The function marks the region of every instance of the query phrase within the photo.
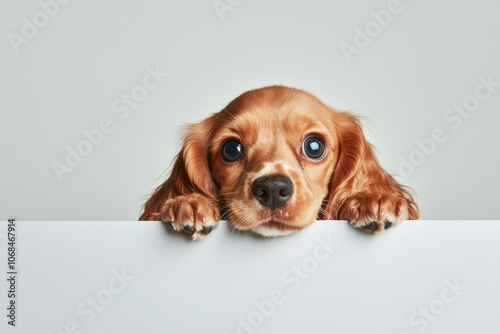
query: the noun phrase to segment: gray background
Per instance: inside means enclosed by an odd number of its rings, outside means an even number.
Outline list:
[[[164,179],[165,173],[177,150],[176,133],[182,123],[198,121],[221,109],[231,100],[246,90],[272,84],[283,84],[308,90],[333,107],[351,110],[366,117],[366,135],[377,148],[382,165],[391,172],[399,174],[400,157],[408,158],[417,148],[415,141],[430,137],[434,128],[442,128],[448,137],[404,181],[418,192],[423,219],[499,219],[495,204],[500,201],[498,167],[500,88],[455,130],[442,119],[445,111],[474,93],[479,77],[491,75],[500,82],[499,5],[497,1],[400,1],[404,11],[393,16],[390,23],[348,62],[339,47],[342,42],[353,44],[356,26],[363,29],[373,18],[369,12],[387,8],[389,1],[243,1],[219,18],[211,0],[179,1],[73,1],[67,4],[16,53],[8,38],[10,31],[20,35],[24,17],[30,19],[40,8],[37,0],[25,1],[2,1],[0,5],[0,102],[1,110],[0,130],[1,166],[0,217],[14,216],[23,220],[136,220],[147,194]],[[50,165],[55,161],[64,162],[67,145],[74,148],[84,137],[81,130],[95,128],[103,118],[111,118],[116,128],[60,183]],[[148,67],[158,65],[170,74],[126,119],[121,120],[111,110],[111,102],[141,83]]]

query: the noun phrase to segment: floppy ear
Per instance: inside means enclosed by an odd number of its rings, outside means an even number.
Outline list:
[[[419,209],[407,187],[401,185],[381,167],[373,151],[373,147],[365,139],[359,119],[350,113],[333,110],[333,125],[340,147],[339,157],[331,180],[329,193],[326,199],[325,211],[335,219],[357,219],[357,217],[351,217],[350,206],[345,203],[348,201],[358,203],[369,203],[385,201],[389,198],[394,202],[393,206],[396,216],[400,214],[398,207],[408,211],[408,219],[417,219],[419,215]]]
[[[215,199],[217,194],[217,190],[210,171],[208,157],[208,148],[212,127],[212,122],[210,118],[200,123],[189,125],[187,129],[181,152],[178,153],[170,175],[164,183],[155,190],[145,205],[145,209],[139,220],[157,220],[162,206],[167,200],[178,196],[196,193]]]

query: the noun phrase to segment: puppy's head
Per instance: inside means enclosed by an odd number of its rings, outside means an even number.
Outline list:
[[[208,155],[210,168],[214,182],[217,186],[223,212],[237,229],[248,230],[267,236],[281,235],[297,231],[309,225],[318,218],[318,213],[329,191],[330,177],[338,159],[339,147],[334,128],[335,124],[332,119],[332,111],[313,96],[300,90],[274,86],[246,92],[233,101],[223,110],[213,116],[216,124],[209,139]]]
[[[188,128],[182,155],[189,183],[208,196],[216,196],[220,202],[222,217],[230,220],[234,227],[268,236],[281,235],[297,231],[311,224],[317,219],[331,182],[331,176],[339,158],[339,144],[333,110],[327,107],[313,96],[303,91],[279,86],[273,86],[246,92],[230,103],[226,108],[200,123],[192,125]]]
[[[195,192],[200,193],[219,201],[222,217],[230,220],[237,229],[248,230],[267,236],[283,235],[297,231],[311,224],[317,219],[337,219],[339,207],[335,196],[344,196],[347,188],[352,189],[362,184],[353,184],[353,175],[368,175],[377,163],[363,135],[357,119],[349,113],[340,112],[328,107],[312,95],[300,90],[278,86],[272,86],[246,92],[231,102],[226,108],[203,121],[188,127],[183,148],[174,166],[171,176],[163,186],[158,189],[147,204],[143,219],[149,219],[166,199]]]

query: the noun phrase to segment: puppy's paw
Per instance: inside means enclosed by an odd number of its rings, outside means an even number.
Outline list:
[[[167,200],[161,209],[160,216],[160,221],[170,223],[173,229],[188,235],[191,235],[193,240],[198,240],[203,238],[218,226],[220,217],[217,204],[212,200],[200,194],[195,193],[185,196],[180,196]]]
[[[408,207],[407,200],[403,197],[399,197],[392,194],[388,194],[376,197],[370,196],[356,196],[347,200],[343,206],[343,215],[342,219],[347,219],[352,226],[356,228],[361,228],[363,231],[371,233],[378,233],[388,229],[394,225],[396,225],[409,218]]]

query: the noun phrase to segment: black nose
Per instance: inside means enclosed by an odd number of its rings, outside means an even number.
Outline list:
[[[290,179],[284,176],[275,176],[271,177],[261,177],[257,179],[253,182],[252,189],[253,193],[261,204],[266,207],[273,209],[284,205],[293,193],[293,184]]]

